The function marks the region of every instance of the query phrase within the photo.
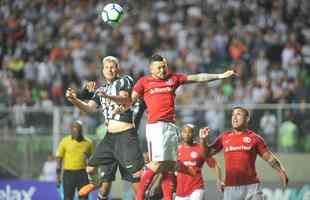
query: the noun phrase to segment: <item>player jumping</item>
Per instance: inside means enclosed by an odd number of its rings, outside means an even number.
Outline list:
[[[105,95],[109,95],[115,97],[130,98],[133,84],[133,79],[129,76],[120,76],[119,62],[117,58],[110,56],[103,58],[102,67],[102,74],[107,83],[97,89],[92,99],[87,102],[77,98],[76,93],[73,89],[69,88],[66,93],[66,97],[73,105],[86,112],[94,112],[100,106],[104,116],[108,132],[102,141],[97,145],[94,153],[91,157],[86,168],[92,183],[82,188],[79,194],[82,196],[87,194],[96,187],[96,184],[101,183],[101,187],[98,196],[98,200],[103,200],[108,199],[108,196],[112,182],[115,178],[117,168],[119,168],[123,179],[132,183],[134,191],[137,191],[139,179],[144,165],[144,160],[139,145],[138,137],[133,118],[133,107],[129,108],[127,105],[117,103],[109,98],[105,98]],[[97,169],[100,165],[100,180],[94,175],[97,175]]]
[[[155,54],[151,57],[149,66],[151,74],[140,78],[134,87],[131,97],[131,99],[106,95],[107,97],[119,103],[129,103],[130,99],[132,104],[140,98],[143,99],[146,104],[148,112],[146,130],[146,135],[148,146],[148,151],[150,155],[150,167],[143,175],[140,181],[138,192],[136,196],[136,200],[143,200],[145,191],[152,180],[155,174],[163,172],[163,182],[162,187],[165,200],[169,200],[172,199],[172,187],[165,187],[165,185],[172,185],[173,179],[170,173],[165,173],[171,171],[182,171],[186,173],[194,175],[190,168],[186,167],[181,163],[176,163],[176,155],[178,142],[177,135],[177,128],[174,124],[175,120],[175,91],[180,85],[190,83],[202,83],[214,80],[229,78],[235,74],[233,70],[229,70],[224,73],[218,74],[211,74],[203,73],[192,75],[176,74],[168,72],[167,60],[160,55]]]

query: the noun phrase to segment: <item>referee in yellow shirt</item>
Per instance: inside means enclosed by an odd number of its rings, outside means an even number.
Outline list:
[[[77,120],[72,123],[70,127],[70,135],[63,138],[60,143],[58,147],[56,155],[57,159],[57,184],[60,185],[61,181],[63,182],[64,196],[65,200],[73,200],[76,189],[78,191],[82,186],[88,184],[88,177],[86,171],[86,166],[88,157],[93,153],[93,145],[91,141],[83,136],[82,131],[82,125],[81,121]],[[61,178],[61,173],[63,170],[62,181]]]

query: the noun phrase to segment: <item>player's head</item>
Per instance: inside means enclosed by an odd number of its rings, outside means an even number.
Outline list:
[[[108,56],[104,58],[103,57],[102,64],[102,72],[103,76],[106,80],[106,81],[110,82],[112,81],[119,76],[120,71],[119,66],[119,61],[116,57],[112,56]]]
[[[82,122],[80,120],[76,120],[72,122],[70,127],[70,131],[73,138],[77,139],[81,137],[82,135]]]
[[[151,57],[150,62],[150,71],[151,75],[157,77],[155,78],[165,79],[167,74],[167,60],[162,56],[158,54],[155,54]]]
[[[248,110],[246,108],[240,107],[234,107],[232,111],[231,123],[233,128],[233,129],[238,130],[243,130],[247,128],[250,118],[250,114]]]
[[[181,138],[182,142],[188,144],[192,144],[194,139],[194,130],[195,126],[191,124],[187,124],[183,126],[181,130]]]

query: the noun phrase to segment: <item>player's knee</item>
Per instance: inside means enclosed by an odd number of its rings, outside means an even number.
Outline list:
[[[87,166],[86,168],[86,172],[89,174],[91,174],[95,173],[95,171],[96,167],[91,166]]]

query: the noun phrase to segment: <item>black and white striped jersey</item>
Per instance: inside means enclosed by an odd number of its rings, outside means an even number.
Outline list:
[[[130,108],[123,112],[116,114],[115,115],[115,111],[119,106],[123,106],[115,102],[101,96],[100,97],[100,92],[104,92],[108,95],[115,96],[119,95],[120,90],[121,91],[126,91],[131,95],[132,90],[134,83],[134,82],[133,78],[127,75],[120,77],[112,82],[111,84],[105,84],[98,88],[95,92],[92,98],[95,102],[96,100],[97,105],[101,110],[104,116],[105,120],[107,120],[111,119],[120,121],[124,122],[133,123],[133,113],[137,108],[135,107],[140,105],[136,105]]]

